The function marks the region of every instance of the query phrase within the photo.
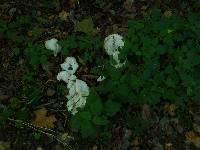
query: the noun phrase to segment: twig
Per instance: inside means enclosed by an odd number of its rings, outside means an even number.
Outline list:
[[[57,112],[66,112],[66,110],[62,110],[50,108],[47,109]]]
[[[20,123],[25,126],[30,128],[36,131],[46,135],[49,137],[53,138],[54,139],[63,145],[66,149],[71,150],[72,150],[67,143],[64,142],[59,138],[55,135],[53,134],[61,134],[53,130],[47,128],[41,127],[36,126],[30,123],[24,122],[20,120],[17,120],[9,118],[7,119],[14,122]],[[70,136],[67,138],[71,139],[74,138]],[[50,132],[52,133],[47,133]],[[67,146],[69,147],[66,147]]]

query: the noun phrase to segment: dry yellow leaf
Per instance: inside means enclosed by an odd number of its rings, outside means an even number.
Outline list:
[[[167,113],[172,116],[175,116],[176,105],[175,104],[171,104],[167,103],[168,104],[165,104],[164,108]]]
[[[174,150],[174,148],[172,143],[165,143],[165,150]]]
[[[140,144],[140,140],[139,137],[135,137],[132,141],[132,145],[137,146]]]
[[[35,111],[34,110],[35,117],[36,118],[32,120],[32,123],[35,125],[42,127],[50,128],[54,128],[54,124],[57,120],[54,115],[47,116],[47,109],[43,107],[44,108],[39,109]]]
[[[48,17],[49,20],[53,20],[57,18],[57,16],[56,15],[52,15]]]
[[[97,150],[98,149],[97,145],[93,145],[93,146],[92,150]]]
[[[63,12],[62,10],[59,14],[59,18],[62,20],[67,21],[69,16],[69,13],[63,10]]]
[[[10,150],[10,142],[8,142],[0,141],[0,150]]]
[[[187,131],[185,135],[187,140],[188,141],[192,143],[197,147],[200,148],[200,138],[195,132],[191,131],[188,132]]]
[[[39,145],[37,148],[37,150],[43,150],[42,146]]]
[[[128,0],[124,1],[124,5],[123,3],[124,8],[128,11],[131,12],[135,11],[134,4],[134,0]]]
[[[165,11],[164,14],[165,17],[168,18],[172,16],[172,11]]]

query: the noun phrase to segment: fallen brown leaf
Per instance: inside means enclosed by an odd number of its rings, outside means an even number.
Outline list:
[[[98,149],[97,145],[93,145],[93,146],[92,150],[97,150]]]
[[[200,138],[195,132],[191,131],[187,132],[186,131],[185,137],[186,135],[186,140],[192,143],[197,147],[200,148]]]
[[[124,1],[124,4],[123,5],[126,10],[130,12],[134,12],[135,11],[134,4],[134,0],[128,0]]]
[[[134,146],[138,146],[140,144],[140,140],[139,137],[135,137],[132,141],[132,145]]]
[[[54,128],[55,125],[54,124],[57,120],[54,115],[46,116],[47,114],[47,109],[43,107],[44,108],[39,109],[35,111],[34,110],[35,117],[36,118],[32,120],[32,123],[38,126],[43,127],[50,128]]]
[[[56,92],[55,90],[48,88],[47,93],[48,98],[49,97],[53,96]]]
[[[69,13],[63,10],[63,12],[62,10],[59,14],[59,18],[62,20],[67,21],[69,17]]]
[[[174,150],[176,148],[174,148],[172,143],[165,143],[165,150]]]
[[[171,116],[175,116],[176,105],[175,104],[171,104],[167,103],[168,104],[165,104],[164,108],[167,113]]]
[[[172,16],[172,12],[170,11],[165,11],[164,14],[165,17],[168,18]]]
[[[9,150],[10,148],[10,142],[8,142],[0,141],[0,150]]]

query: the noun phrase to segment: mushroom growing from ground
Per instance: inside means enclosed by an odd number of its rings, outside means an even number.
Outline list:
[[[55,58],[57,56],[57,52],[58,54],[61,50],[61,46],[57,43],[59,41],[57,39],[53,38],[52,39],[45,41],[45,45],[46,49],[52,50],[54,54]]]

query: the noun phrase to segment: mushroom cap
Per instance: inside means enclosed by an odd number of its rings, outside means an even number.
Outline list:
[[[78,63],[77,63],[75,58],[73,57],[67,57],[65,60],[65,62],[61,64],[61,68],[64,70],[69,72],[70,75],[71,73],[71,75],[75,73],[77,70],[79,66]]]
[[[112,34],[105,38],[104,43],[104,47],[108,55],[112,55],[117,52],[118,52],[120,47],[121,48],[124,46],[123,37],[117,34]]]
[[[51,39],[46,41],[45,40],[45,45],[46,49],[52,50],[54,52],[54,56],[57,56],[57,52],[58,54],[61,50],[61,47],[58,43],[57,45],[58,40],[54,38]]]

